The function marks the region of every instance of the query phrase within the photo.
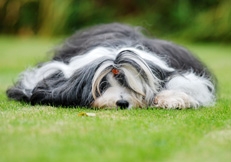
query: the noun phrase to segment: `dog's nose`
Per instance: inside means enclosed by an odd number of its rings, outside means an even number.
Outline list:
[[[125,109],[129,107],[129,102],[125,100],[118,100],[116,103],[116,105],[122,109]]]

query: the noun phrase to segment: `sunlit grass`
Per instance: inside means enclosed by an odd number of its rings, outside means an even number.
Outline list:
[[[124,111],[120,110],[93,110],[77,108],[73,109],[56,108],[47,106],[33,106],[8,100],[5,95],[5,91],[16,79],[18,74],[25,68],[43,60],[46,58],[46,52],[56,45],[58,40],[36,39],[26,39],[6,38],[0,38],[1,53],[0,66],[0,157],[0,161],[39,161],[57,161],[61,162],[72,161],[140,161],[197,161],[201,162],[210,161],[229,161],[231,158],[231,93],[230,75],[228,74],[231,68],[231,47],[223,45],[213,44],[198,44],[182,43],[184,44],[206,62],[216,75],[219,81],[219,87],[218,102],[214,107],[195,110],[163,110],[159,109],[137,110]],[[77,114],[81,112],[92,112],[96,114],[96,117],[81,117]]]

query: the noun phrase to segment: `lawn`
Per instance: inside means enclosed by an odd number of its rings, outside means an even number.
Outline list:
[[[17,76],[22,70],[47,58],[47,51],[60,41],[56,39],[28,38],[29,39],[0,37],[0,127],[0,162],[26,162],[30,161],[37,162],[45,162],[50,161],[54,162],[93,161],[107,162],[138,161],[152,161],[177,162],[181,161],[190,162],[223,162],[230,161],[231,157],[231,77],[230,73],[231,67],[231,46],[218,44],[201,44],[181,43],[200,57],[208,65],[218,78],[219,84],[219,88],[217,104],[213,107],[194,110],[167,110],[155,109],[133,110],[92,110],[76,108],[76,109],[57,108],[46,106],[33,106],[26,104],[10,101],[5,97],[5,91],[13,82],[17,80]],[[96,114],[96,117],[77,116],[81,112],[92,112]]]

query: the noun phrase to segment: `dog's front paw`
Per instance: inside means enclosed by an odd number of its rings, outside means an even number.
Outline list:
[[[180,91],[169,90],[165,90],[156,95],[156,96],[154,100],[154,106],[156,107],[168,109],[183,109],[187,108],[194,107],[194,108],[198,106],[198,104],[192,97],[185,93]]]

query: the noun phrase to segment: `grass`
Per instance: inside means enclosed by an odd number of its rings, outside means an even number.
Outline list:
[[[135,161],[162,161],[166,162],[179,161],[196,162],[215,161],[223,162],[231,160],[231,85],[229,72],[231,68],[231,47],[227,45],[211,44],[198,44],[182,43],[187,47],[194,52],[209,65],[216,75],[219,81],[219,90],[217,103],[214,107],[195,110],[164,110],[156,109],[124,111],[120,110],[100,110],[98,111],[78,108],[72,109],[57,108],[46,106],[33,106],[8,100],[5,95],[5,90],[16,80],[18,73],[25,69],[29,65],[33,65],[37,62],[46,59],[46,52],[59,41],[38,38],[28,39],[0,37],[0,116],[0,162],[16,162],[21,161],[26,162],[31,161],[35,162],[46,161],[64,162],[69,161],[98,161],[102,162]],[[96,113],[96,117],[79,117],[78,112],[92,112]]]

